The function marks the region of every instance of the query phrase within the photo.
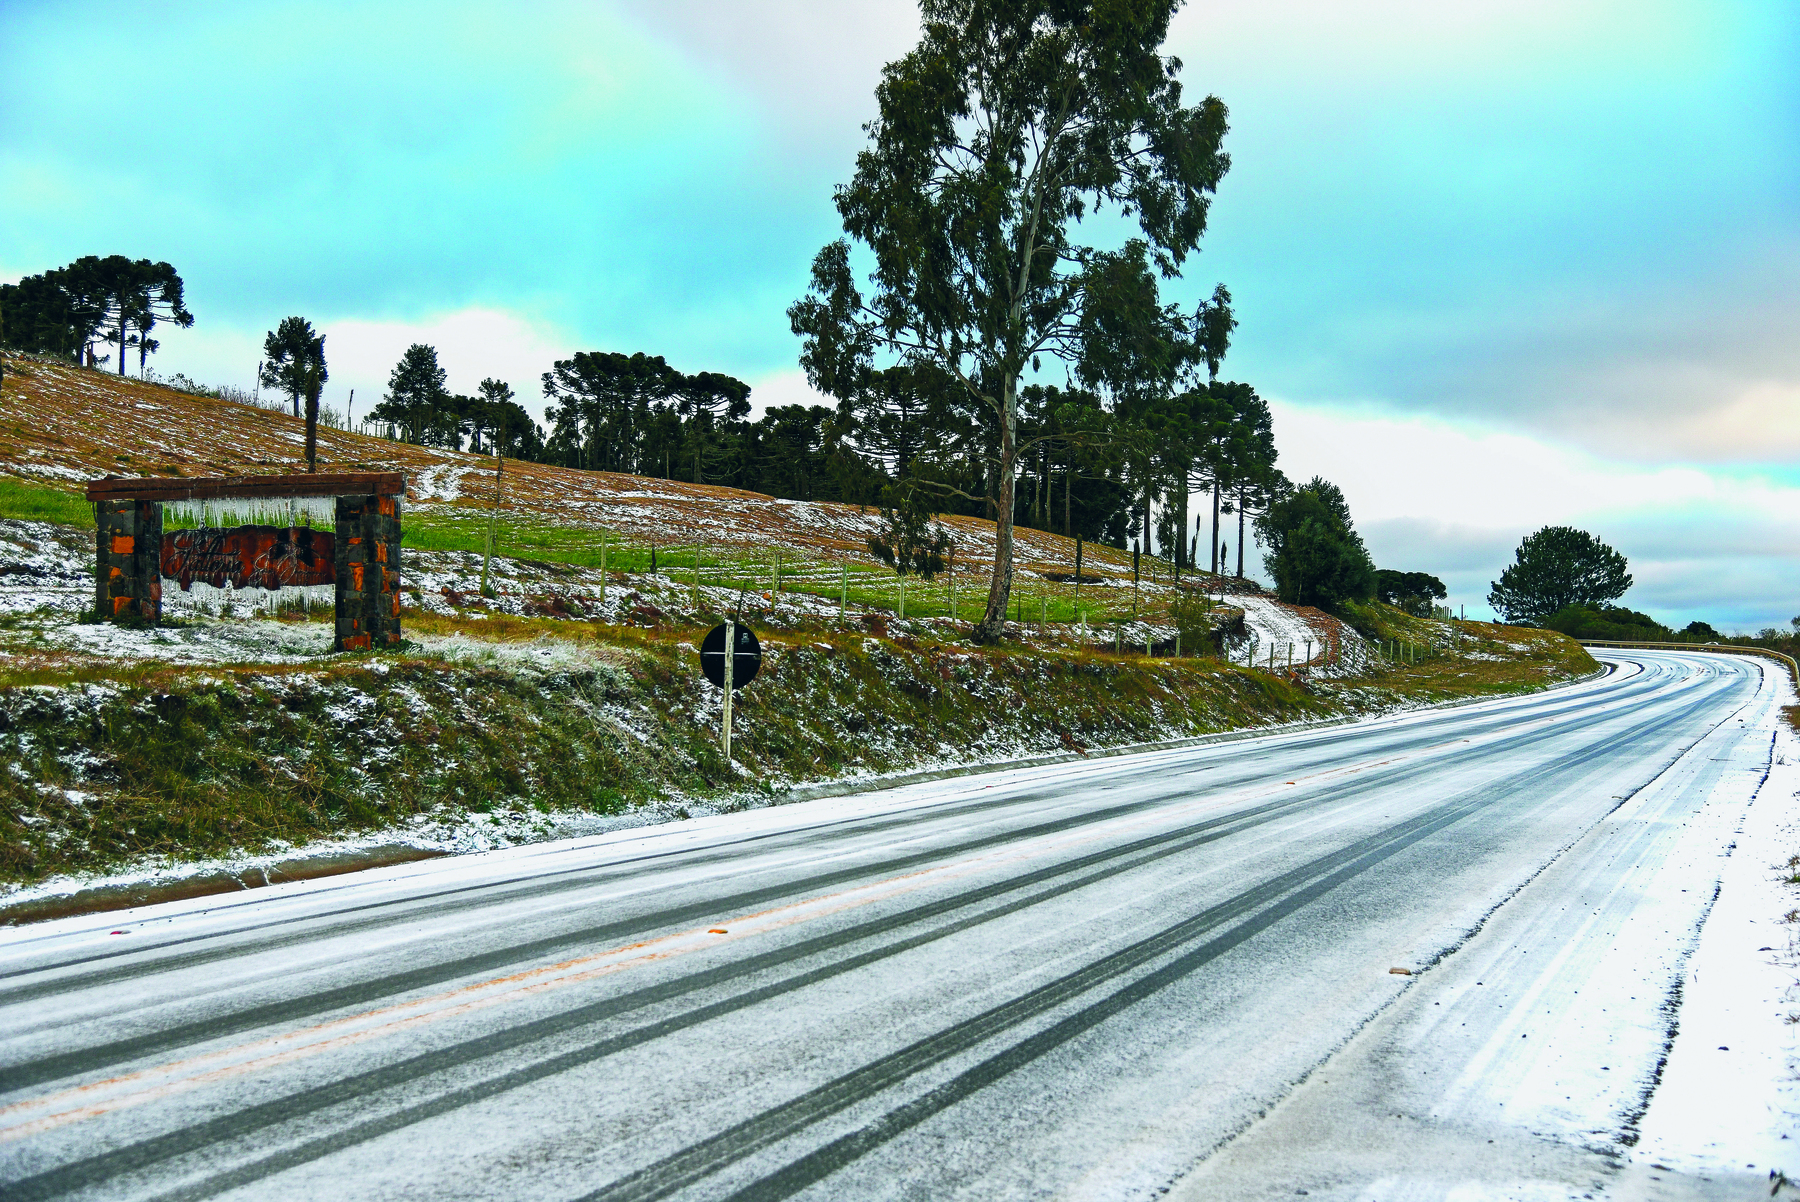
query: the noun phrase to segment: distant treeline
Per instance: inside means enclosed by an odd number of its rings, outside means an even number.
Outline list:
[[[1791,619],[1789,628],[1765,627],[1753,634],[1723,634],[1705,621],[1695,621],[1680,629],[1666,626],[1644,613],[1613,605],[1571,605],[1546,618],[1541,625],[1577,638],[1620,641],[1714,643],[1761,647],[1779,651],[1800,658],[1800,614]]]
[[[834,501],[995,518],[1000,488],[995,428],[977,411],[967,386],[930,369],[904,366],[869,372],[834,405],[781,405],[751,420],[751,386],[726,374],[679,371],[660,356],[585,351],[555,362],[543,377],[547,428],[536,423],[503,381],[484,379],[474,396],[451,393],[433,347],[414,344],[393,369],[385,396],[366,418],[405,442],[484,452],[494,450],[533,461],[734,487],[797,500]],[[1182,563],[1242,574],[1251,522],[1292,489],[1278,469],[1268,406],[1249,384],[1213,381],[1137,394],[1035,385],[1021,389],[1016,445],[1022,447],[1013,502],[1015,523],[1119,546],[1137,545]],[[124,372],[128,354],[145,376],[159,323],[192,326],[180,276],[171,265],[115,255],[87,257],[0,288],[0,345]],[[258,373],[306,374],[306,355],[265,361]],[[297,415],[304,387],[283,378]]]
[[[587,351],[557,361],[542,375],[547,424],[539,426],[503,381],[486,378],[472,396],[451,392],[433,346],[410,346],[392,371],[385,395],[364,419],[404,441],[570,466],[734,487],[781,497],[1000,519],[999,498],[1011,492],[1013,523],[1163,555],[1188,568],[1243,573],[1253,522],[1266,548],[1292,569],[1281,591],[1316,601],[1373,594],[1373,574],[1339,491],[1321,481],[1296,490],[1277,468],[1270,409],[1251,385],[1189,375],[1181,386],[1089,388],[1032,384],[1021,389],[1013,438],[1016,487],[1002,488],[998,432],[968,383],[927,365],[896,365],[835,383],[836,404],[773,406],[752,421],[751,386],[727,374],[680,371],[660,356]],[[190,325],[179,274],[169,265],[117,256],[91,256],[0,288],[0,344],[99,367],[134,351],[144,375],[158,323]],[[325,378],[324,338],[295,316],[270,333],[258,379],[287,393],[296,415],[306,401],[310,427],[318,420],[317,387]],[[1280,532],[1311,519],[1321,533],[1286,541]],[[1215,372],[1229,329],[1209,341],[1206,363]],[[1223,307],[1203,316],[1234,325]],[[1330,578],[1321,593],[1310,580]]]
[[[777,405],[751,420],[751,386],[724,373],[679,371],[659,355],[585,352],[557,361],[543,377],[548,429],[535,425],[498,381],[485,381],[476,397],[449,393],[434,347],[415,344],[395,366],[383,402],[368,415],[396,437],[420,444],[509,455],[571,467],[741,488],[784,498],[877,506],[922,505],[931,511],[993,518],[999,492],[987,427],[968,411],[967,389],[926,372],[903,367],[876,373],[839,405]],[[1034,386],[1022,390],[1020,441],[1032,444],[1014,495],[1016,523],[1125,547],[1135,542],[1181,561],[1231,571],[1206,529],[1210,521],[1237,550],[1235,570],[1242,573],[1247,524],[1289,488],[1278,469],[1268,406],[1248,384],[1214,381],[1165,397],[1105,401],[1094,391]]]

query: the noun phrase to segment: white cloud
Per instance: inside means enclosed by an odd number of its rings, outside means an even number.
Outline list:
[[[770,408],[797,404],[805,406],[822,405],[835,408],[838,401],[813,389],[807,380],[804,372],[799,367],[771,373],[751,382],[752,419],[759,417]]]
[[[473,307],[413,320],[325,320],[316,324],[325,335],[330,379],[323,398],[326,404],[341,409],[355,390],[355,414],[365,415],[384,395],[389,374],[408,346],[419,342],[436,347],[451,392],[473,394],[483,378],[494,377],[510,383],[522,405],[542,416],[541,376],[557,358],[567,357],[577,345],[574,339],[553,325],[497,308]],[[204,384],[252,388],[265,331],[237,327],[196,325],[192,330],[170,330],[151,366],[162,374],[184,373]],[[269,329],[280,320],[271,316]]]
[[[1628,556],[1637,583],[1621,602],[1680,625],[1696,617],[1743,629],[1785,622],[1800,605],[1800,489],[1774,476],[1687,465],[1640,465],[1481,426],[1274,401],[1275,426],[1283,470],[1297,483],[1319,474],[1343,487],[1355,518],[1379,566],[1438,574],[1472,615],[1489,616],[1484,596],[1523,536],[1545,525],[1573,525],[1590,531]]]
[[[419,321],[346,320],[324,324],[334,384],[358,389],[358,411],[366,412],[364,397],[371,406],[385,391],[388,376],[408,346],[418,342],[436,347],[451,392],[473,395],[484,377],[500,378],[512,386],[520,403],[542,416],[541,377],[558,358],[568,357],[578,346],[573,338],[551,325],[499,309],[469,308]]]
[[[769,131],[789,149],[819,160],[835,159],[862,143],[861,123],[875,116],[874,88],[881,66],[904,55],[916,43],[919,31],[919,9],[908,0],[868,0],[852,5],[820,5],[812,0],[769,0],[750,6],[734,0],[687,0],[680,4],[628,2],[621,9],[699,59],[754,100],[771,118]]]

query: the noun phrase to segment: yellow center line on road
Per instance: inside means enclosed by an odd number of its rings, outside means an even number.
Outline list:
[[[1072,834],[1042,836],[1024,843],[708,925],[466,985],[425,997],[363,1012],[1,1106],[0,1142],[14,1141],[73,1123],[192,1091],[214,1083],[240,1077],[564,987],[785,929],[1001,866],[1041,859],[1075,848],[1114,840],[1138,831],[1267,796],[1284,795],[1295,782],[1313,783],[1420,758],[1470,740],[1456,737],[1406,754],[1388,756],[1164,807],[1147,814],[1104,822]],[[1492,739],[1517,734],[1517,726]]]

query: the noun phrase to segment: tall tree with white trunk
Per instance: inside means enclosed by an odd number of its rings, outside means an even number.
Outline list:
[[[810,293],[789,309],[791,326],[804,341],[801,362],[815,387],[841,398],[853,395],[879,361],[936,368],[954,378],[988,426],[996,552],[984,617],[974,630],[977,641],[992,642],[1001,634],[1012,581],[1014,485],[1022,457],[1018,403],[1022,376],[1050,359],[1087,382],[1170,374],[1193,349],[1192,326],[1159,298],[1158,281],[1174,278],[1204,233],[1211,196],[1230,163],[1222,148],[1228,113],[1216,96],[1184,107],[1177,59],[1160,54],[1176,0],[923,0],[920,44],[882,72],[876,117],[850,183],[835,194],[846,236],[826,246],[814,261]],[[871,272],[866,296],[855,277],[865,255]],[[1134,232],[1106,210],[1135,222]]]

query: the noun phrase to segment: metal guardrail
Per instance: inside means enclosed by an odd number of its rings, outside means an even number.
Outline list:
[[[1800,665],[1793,657],[1765,648],[1716,643],[1676,643],[1578,639],[1583,646],[1613,647],[1627,649],[1650,649],[1749,655],[1757,655],[1781,661],[1788,666],[1797,690],[1800,690]]]

